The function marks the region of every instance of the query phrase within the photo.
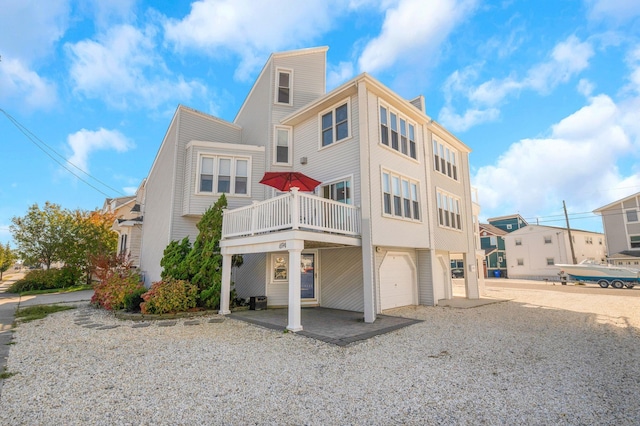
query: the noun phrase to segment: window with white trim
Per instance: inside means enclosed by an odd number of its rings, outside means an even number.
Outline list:
[[[281,104],[291,105],[291,91],[292,75],[292,71],[286,70],[278,69],[276,73],[276,83],[277,87],[276,96],[276,103]]]
[[[518,258],[517,261],[517,265],[519,266],[523,266],[524,264],[524,259],[520,258]]]
[[[640,248],[640,236],[636,236],[630,236],[630,248]]]
[[[593,244],[593,238],[590,236],[585,236],[585,243],[588,244]]]
[[[217,194],[224,193],[232,195],[248,195],[248,185],[250,174],[250,162],[249,158],[206,155],[202,154],[199,157],[199,179],[197,193],[204,194]]]
[[[555,261],[554,258],[546,258],[546,262],[547,266],[551,266],[555,265]]]
[[[383,205],[383,215],[392,216],[409,220],[420,220],[420,207],[418,185],[416,181],[401,175],[386,171],[382,171]]]
[[[324,147],[340,141],[349,138],[350,134],[349,115],[349,103],[348,101],[325,113],[321,114],[321,146]]]
[[[288,254],[273,254],[272,257],[272,281],[288,281]]]
[[[276,125],[274,133],[275,138],[274,149],[274,164],[285,165],[292,165],[291,157],[292,159],[291,138],[291,127],[277,126]]]
[[[520,238],[516,238],[515,241],[515,245],[517,246],[521,246],[522,244],[522,239]]]
[[[458,168],[457,159],[458,153],[447,145],[433,138],[434,162],[434,169],[439,172],[457,181],[458,179]]]
[[[351,178],[342,180],[323,185],[321,186],[320,193],[322,197],[347,204],[352,204],[351,187]]]
[[[552,242],[552,237],[550,236],[544,236],[544,244],[551,244]]]
[[[417,158],[417,152],[415,136],[415,126],[404,117],[386,106],[380,105],[379,111],[380,115],[380,143],[393,149],[403,154],[415,159]]]
[[[438,221],[440,226],[448,228],[460,230],[462,229],[461,214],[461,203],[460,199],[442,191],[437,190]]]
[[[627,220],[627,222],[638,222],[638,211],[634,209],[630,210],[627,210],[625,211]]]

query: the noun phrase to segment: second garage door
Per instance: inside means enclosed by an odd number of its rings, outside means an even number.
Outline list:
[[[414,295],[416,286],[415,281],[415,269],[408,254],[387,254],[380,267],[380,287],[381,309],[383,310],[408,305],[412,305],[416,304]]]

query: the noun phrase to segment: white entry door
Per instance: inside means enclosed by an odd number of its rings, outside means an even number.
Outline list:
[[[408,254],[393,254],[389,253],[384,259],[380,267],[380,286],[381,310],[416,304],[415,300],[416,284],[416,277],[414,265]]]

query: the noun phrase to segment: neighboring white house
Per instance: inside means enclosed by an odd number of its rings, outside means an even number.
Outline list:
[[[527,225],[504,236],[508,274],[509,278],[534,279],[557,278],[561,269],[554,264],[573,263],[569,232],[566,228],[537,225]],[[602,262],[605,260],[604,234],[600,233],[571,229],[571,235],[577,264],[586,259]]]
[[[300,306],[316,306],[364,312],[365,321],[372,322],[382,310],[408,305],[436,305],[439,300],[452,298],[450,256],[460,253],[466,262],[465,286],[467,298],[478,298],[478,269],[468,157],[470,149],[426,114],[423,97],[405,100],[365,72],[326,94],[326,47],[271,54],[233,122],[228,122],[179,105],[147,178],[144,212],[142,266],[147,284],[160,278],[160,260],[167,243],[188,236],[193,241],[197,234],[196,224],[203,212],[225,192],[229,204],[223,221],[223,273],[221,313],[228,313],[231,281],[240,297],[267,296],[267,306],[286,306],[289,310],[288,330],[301,331]],[[312,194],[296,191],[281,193],[259,182],[265,172],[301,172],[323,183]],[[231,258],[235,253],[244,255],[244,265],[232,271]]]
[[[640,267],[640,193],[635,194],[619,200],[594,210],[594,213],[601,215],[607,244],[607,258],[610,263],[618,265],[630,266],[636,268]]]
[[[123,254],[127,256],[132,266],[139,267],[140,263],[141,246],[143,217],[142,214],[142,207],[144,196],[145,179],[143,180],[134,196],[129,196],[106,199],[103,208],[103,212],[113,213],[115,218],[112,229],[118,233],[118,238],[117,255]]]

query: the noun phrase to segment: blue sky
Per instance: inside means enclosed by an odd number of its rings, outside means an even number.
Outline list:
[[[231,121],[271,52],[328,45],[328,90],[360,73],[366,71],[406,98],[425,95],[428,115],[444,125],[471,148],[472,184],[478,188],[483,218],[518,213],[530,221],[563,227],[562,200],[566,201],[573,227],[601,232],[601,220],[589,212],[612,201],[640,191],[640,2],[625,0],[484,0],[348,0],[264,1],[252,0],[148,1],[0,0],[0,108],[32,135],[27,138],[5,114],[0,113],[0,138],[3,156],[0,181],[0,242],[9,241],[11,217],[24,215],[31,204],[51,201],[71,209],[101,207],[105,198],[132,193],[147,174],[178,103]],[[60,166],[68,159],[67,167],[95,187],[91,188]]]

